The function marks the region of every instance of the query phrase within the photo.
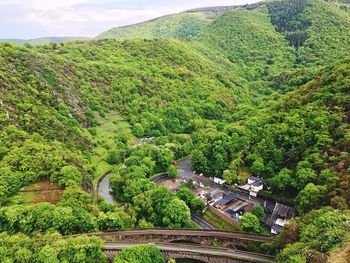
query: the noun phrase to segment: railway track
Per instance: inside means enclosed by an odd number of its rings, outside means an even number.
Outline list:
[[[136,236],[146,235],[163,236],[161,235],[168,236],[172,236],[187,237],[189,236],[202,237],[223,238],[228,239],[258,241],[268,242],[272,242],[273,238],[268,236],[264,236],[251,234],[240,233],[228,232],[216,230],[196,230],[174,229],[148,229],[144,230],[117,231],[106,232],[89,234],[89,235],[94,236],[102,237],[115,236],[121,237]]]

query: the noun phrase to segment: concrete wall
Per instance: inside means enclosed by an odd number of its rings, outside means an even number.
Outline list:
[[[208,209],[215,214],[221,218],[234,227],[238,229],[240,228],[240,224],[235,220],[221,212],[215,208],[211,206],[209,206]]]

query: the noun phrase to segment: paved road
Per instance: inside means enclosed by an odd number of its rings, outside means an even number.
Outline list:
[[[215,230],[215,227],[208,222],[206,221],[202,218],[192,214],[191,216],[191,220],[201,229],[210,230]]]
[[[176,236],[180,237],[191,236],[204,237],[221,238],[239,240],[261,241],[266,242],[272,242],[273,238],[271,237],[253,234],[249,234],[237,232],[231,232],[215,230],[200,230],[190,229],[192,230],[184,229],[145,229],[141,230],[114,231],[98,233],[93,233],[88,235],[101,237],[114,236],[120,236],[124,237],[131,236],[150,235],[159,236]]]
[[[178,177],[189,180],[190,178],[191,180],[193,172],[192,167],[192,163],[190,158],[187,158],[182,160],[177,163],[177,166],[180,170],[178,174]]]
[[[109,184],[110,178],[110,174],[107,174],[100,182],[98,185],[98,194],[103,197],[105,201],[111,204],[115,204],[116,202],[114,197],[111,193],[111,190]]]
[[[251,253],[232,249],[223,249],[208,247],[188,246],[176,244],[164,244],[154,243],[155,246],[162,251],[166,251],[177,252],[181,251],[182,252],[196,253],[205,255],[229,257],[255,262],[274,262],[274,257],[266,255],[260,254]],[[104,251],[113,250],[118,250],[135,245],[141,245],[146,243],[136,243],[132,244],[128,243],[110,242],[106,242],[103,247]]]

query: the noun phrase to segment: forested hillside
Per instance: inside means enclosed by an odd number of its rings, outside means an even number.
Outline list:
[[[275,31],[274,27],[271,22],[265,5],[251,10],[245,8],[229,11],[221,16],[210,25],[207,30],[203,31],[197,40],[201,43],[217,50],[221,53],[232,63],[237,67],[237,73],[249,81],[267,79],[272,75],[273,76],[291,67],[295,59],[294,51],[280,34]]]
[[[194,38],[212,22],[216,18],[228,10],[235,8],[236,7],[218,7],[202,8],[190,10],[177,14],[165,16],[133,25],[114,28],[100,34],[97,38],[111,38],[121,40],[136,38],[144,38],[148,39],[157,38],[180,38],[189,40]]]
[[[99,35],[97,38],[110,38],[122,40],[126,39],[139,38],[144,38],[148,39],[157,38],[177,38],[191,39],[197,36],[201,30],[207,26],[212,20],[216,15],[211,13],[198,12],[193,13],[182,13],[174,15],[171,15],[134,25],[115,28],[113,28]]]
[[[279,262],[310,262],[316,254],[342,253],[341,247],[349,241],[348,229],[350,198],[350,89],[350,7],[345,1],[303,0],[281,0],[234,8],[194,10],[123,28],[111,29],[93,40],[35,46],[0,43],[0,232],[0,262],[44,262],[50,251],[56,251],[50,262],[95,262],[106,261],[101,251],[101,242],[91,238],[63,239],[59,235],[81,234],[89,232],[159,227],[172,228],[193,227],[189,213],[201,211],[204,203],[185,187],[176,194],[149,181],[152,175],[165,172],[174,177],[177,172],[174,161],[191,155],[194,170],[211,177],[223,177],[228,184],[243,183],[250,174],[263,178],[269,188],[263,193],[294,202],[298,217],[282,232],[275,244],[263,248],[276,254]],[[56,202],[31,202],[23,192],[23,188],[43,181],[54,185],[61,193]],[[96,159],[107,162],[111,185],[117,204],[112,205],[95,196],[96,184],[105,171],[98,170]],[[150,143],[139,143],[135,138],[154,137]],[[121,122],[120,133],[114,134],[109,129],[118,127]],[[67,252],[69,246],[76,248]]]

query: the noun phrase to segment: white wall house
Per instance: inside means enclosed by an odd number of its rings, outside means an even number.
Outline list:
[[[258,193],[259,192],[264,189],[263,188],[264,184],[262,179],[257,177],[251,176],[248,179],[247,185],[244,188],[244,189],[249,190],[250,195],[256,197]]]

